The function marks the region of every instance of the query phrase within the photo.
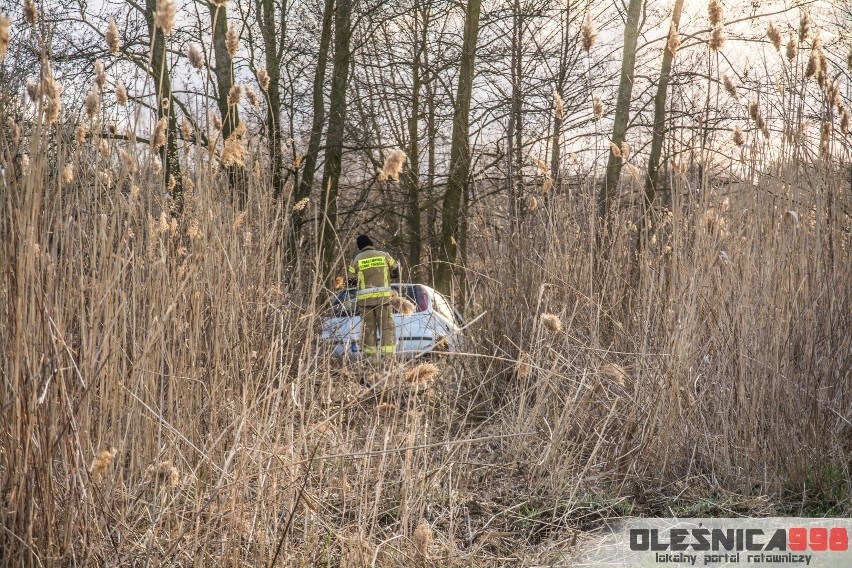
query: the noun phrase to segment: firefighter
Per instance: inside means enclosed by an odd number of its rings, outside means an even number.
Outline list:
[[[362,328],[362,351],[365,356],[379,355],[384,356],[393,356],[395,351],[396,333],[391,302],[393,292],[390,285],[391,279],[398,277],[398,267],[396,262],[388,253],[375,249],[369,235],[359,235],[355,241],[359,252],[347,268],[349,275],[357,281],[356,299],[361,314]],[[379,348],[377,334],[380,330],[381,336],[381,345]]]

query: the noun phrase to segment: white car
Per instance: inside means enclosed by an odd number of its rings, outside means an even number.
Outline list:
[[[455,351],[461,348],[463,320],[459,313],[444,296],[430,287],[420,284],[391,284],[394,291],[414,304],[416,311],[408,316],[395,311],[394,316],[397,338],[396,354],[400,356],[412,356],[425,351]],[[329,311],[322,321],[322,339],[332,344],[334,355],[340,357],[345,355],[358,356],[361,351],[361,319],[356,300],[356,288],[348,288],[336,294],[332,300]]]

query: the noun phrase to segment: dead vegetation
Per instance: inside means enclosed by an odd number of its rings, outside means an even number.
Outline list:
[[[482,222],[488,202],[471,211],[464,308],[470,316],[485,314],[470,331],[466,352],[391,365],[333,360],[317,334],[328,294],[326,276],[288,267],[285,236],[290,213],[318,214],[316,200],[305,197],[293,204],[275,197],[267,169],[249,167],[268,158],[248,142],[245,125],[232,131],[218,154],[181,141],[187,166],[180,181],[163,174],[159,157],[115,136],[98,120],[99,92],[94,91],[85,123],[57,126],[61,107],[58,88],[47,64],[35,89],[41,113],[23,138],[17,124],[0,134],[4,170],[0,227],[0,345],[4,354],[0,400],[0,560],[11,566],[53,562],[71,565],[487,566],[559,563],[607,518],[629,515],[850,515],[852,413],[852,302],[847,148],[835,130],[790,139],[791,153],[776,161],[742,149],[746,133],[754,146],[769,127],[755,101],[752,131],[735,133],[736,150],[716,177],[681,160],[667,167],[667,195],[641,220],[641,175],[622,176],[610,249],[596,249],[596,173],[580,176],[571,192],[543,193],[526,214],[523,235],[507,237],[501,224]],[[246,164],[243,203],[228,198],[228,165]],[[383,183],[399,179],[407,155],[395,149],[377,174]],[[169,143],[166,117],[152,120],[152,148]],[[157,26],[171,32],[175,5],[166,1],[157,12]],[[588,19],[582,35],[588,52],[598,33]],[[170,192],[181,181],[182,211],[177,214]],[[604,116],[602,99],[589,95],[596,120]],[[7,49],[8,23],[0,18],[0,48]],[[718,48],[724,40],[720,14],[713,31]],[[625,143],[610,150],[628,161],[631,147]],[[808,130],[790,116],[790,131]],[[109,50],[121,47],[110,31]],[[399,297],[401,312],[415,308]]]

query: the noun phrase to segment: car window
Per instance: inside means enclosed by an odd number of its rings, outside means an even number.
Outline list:
[[[341,317],[348,317],[356,315],[359,315],[359,312],[356,299],[356,292],[354,288],[343,290],[337,293],[332,303],[331,309],[334,316]]]
[[[427,303],[425,293],[421,290],[418,289],[423,287],[417,285],[393,285],[393,290],[415,305],[415,312],[423,312],[427,307]]]
[[[449,322],[455,322],[453,311],[445,297],[435,291],[433,301],[433,309]]]

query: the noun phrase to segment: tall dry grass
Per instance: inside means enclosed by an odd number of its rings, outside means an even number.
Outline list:
[[[595,246],[593,177],[581,180],[570,194],[543,196],[514,241],[475,215],[470,228],[468,315],[485,314],[469,333],[469,351],[435,360],[387,366],[332,361],[317,335],[327,280],[308,259],[295,273],[283,266],[286,218],[261,171],[248,172],[247,208],[237,211],[228,197],[227,178],[199,149],[187,148],[184,213],[175,219],[157,163],[130,143],[39,126],[21,138],[1,134],[5,172],[0,201],[3,378],[0,387],[0,555],[5,565],[487,566],[558,561],[602,517],[630,514],[850,514],[851,364],[848,164],[842,147],[820,157],[814,140],[797,142],[779,166],[757,151],[726,165],[746,182],[717,182],[699,194],[694,171],[669,170],[670,203],[656,210],[643,253],[637,254],[640,182],[626,177],[619,229],[603,270]]]
[[[661,212],[649,249],[636,260],[634,223],[626,217],[603,281],[592,275],[593,241],[582,221],[590,190],[530,212],[528,237],[512,244],[477,238],[472,261],[470,313],[487,312],[471,335],[471,351],[438,361],[436,371],[413,361],[392,369],[332,362],[318,339],[323,278],[290,281],[282,263],[280,217],[261,177],[251,177],[248,210],[238,213],[224,196],[224,175],[199,167],[182,218],[171,218],[161,182],[144,167],[135,173],[116,158],[121,142],[109,141],[109,159],[95,140],[78,148],[28,139],[29,170],[9,177],[3,191],[3,366],[0,469],[3,560],[8,564],[63,563],[118,565],[154,564],[403,565],[494,565],[501,558],[554,559],[600,516],[678,512],[809,513],[849,514],[850,361],[849,220],[839,172],[826,165],[793,189],[762,177],[755,186],[724,186],[702,201],[688,197],[688,174],[673,173],[673,208]],[[73,164],[75,181],[62,183],[64,165]]]

